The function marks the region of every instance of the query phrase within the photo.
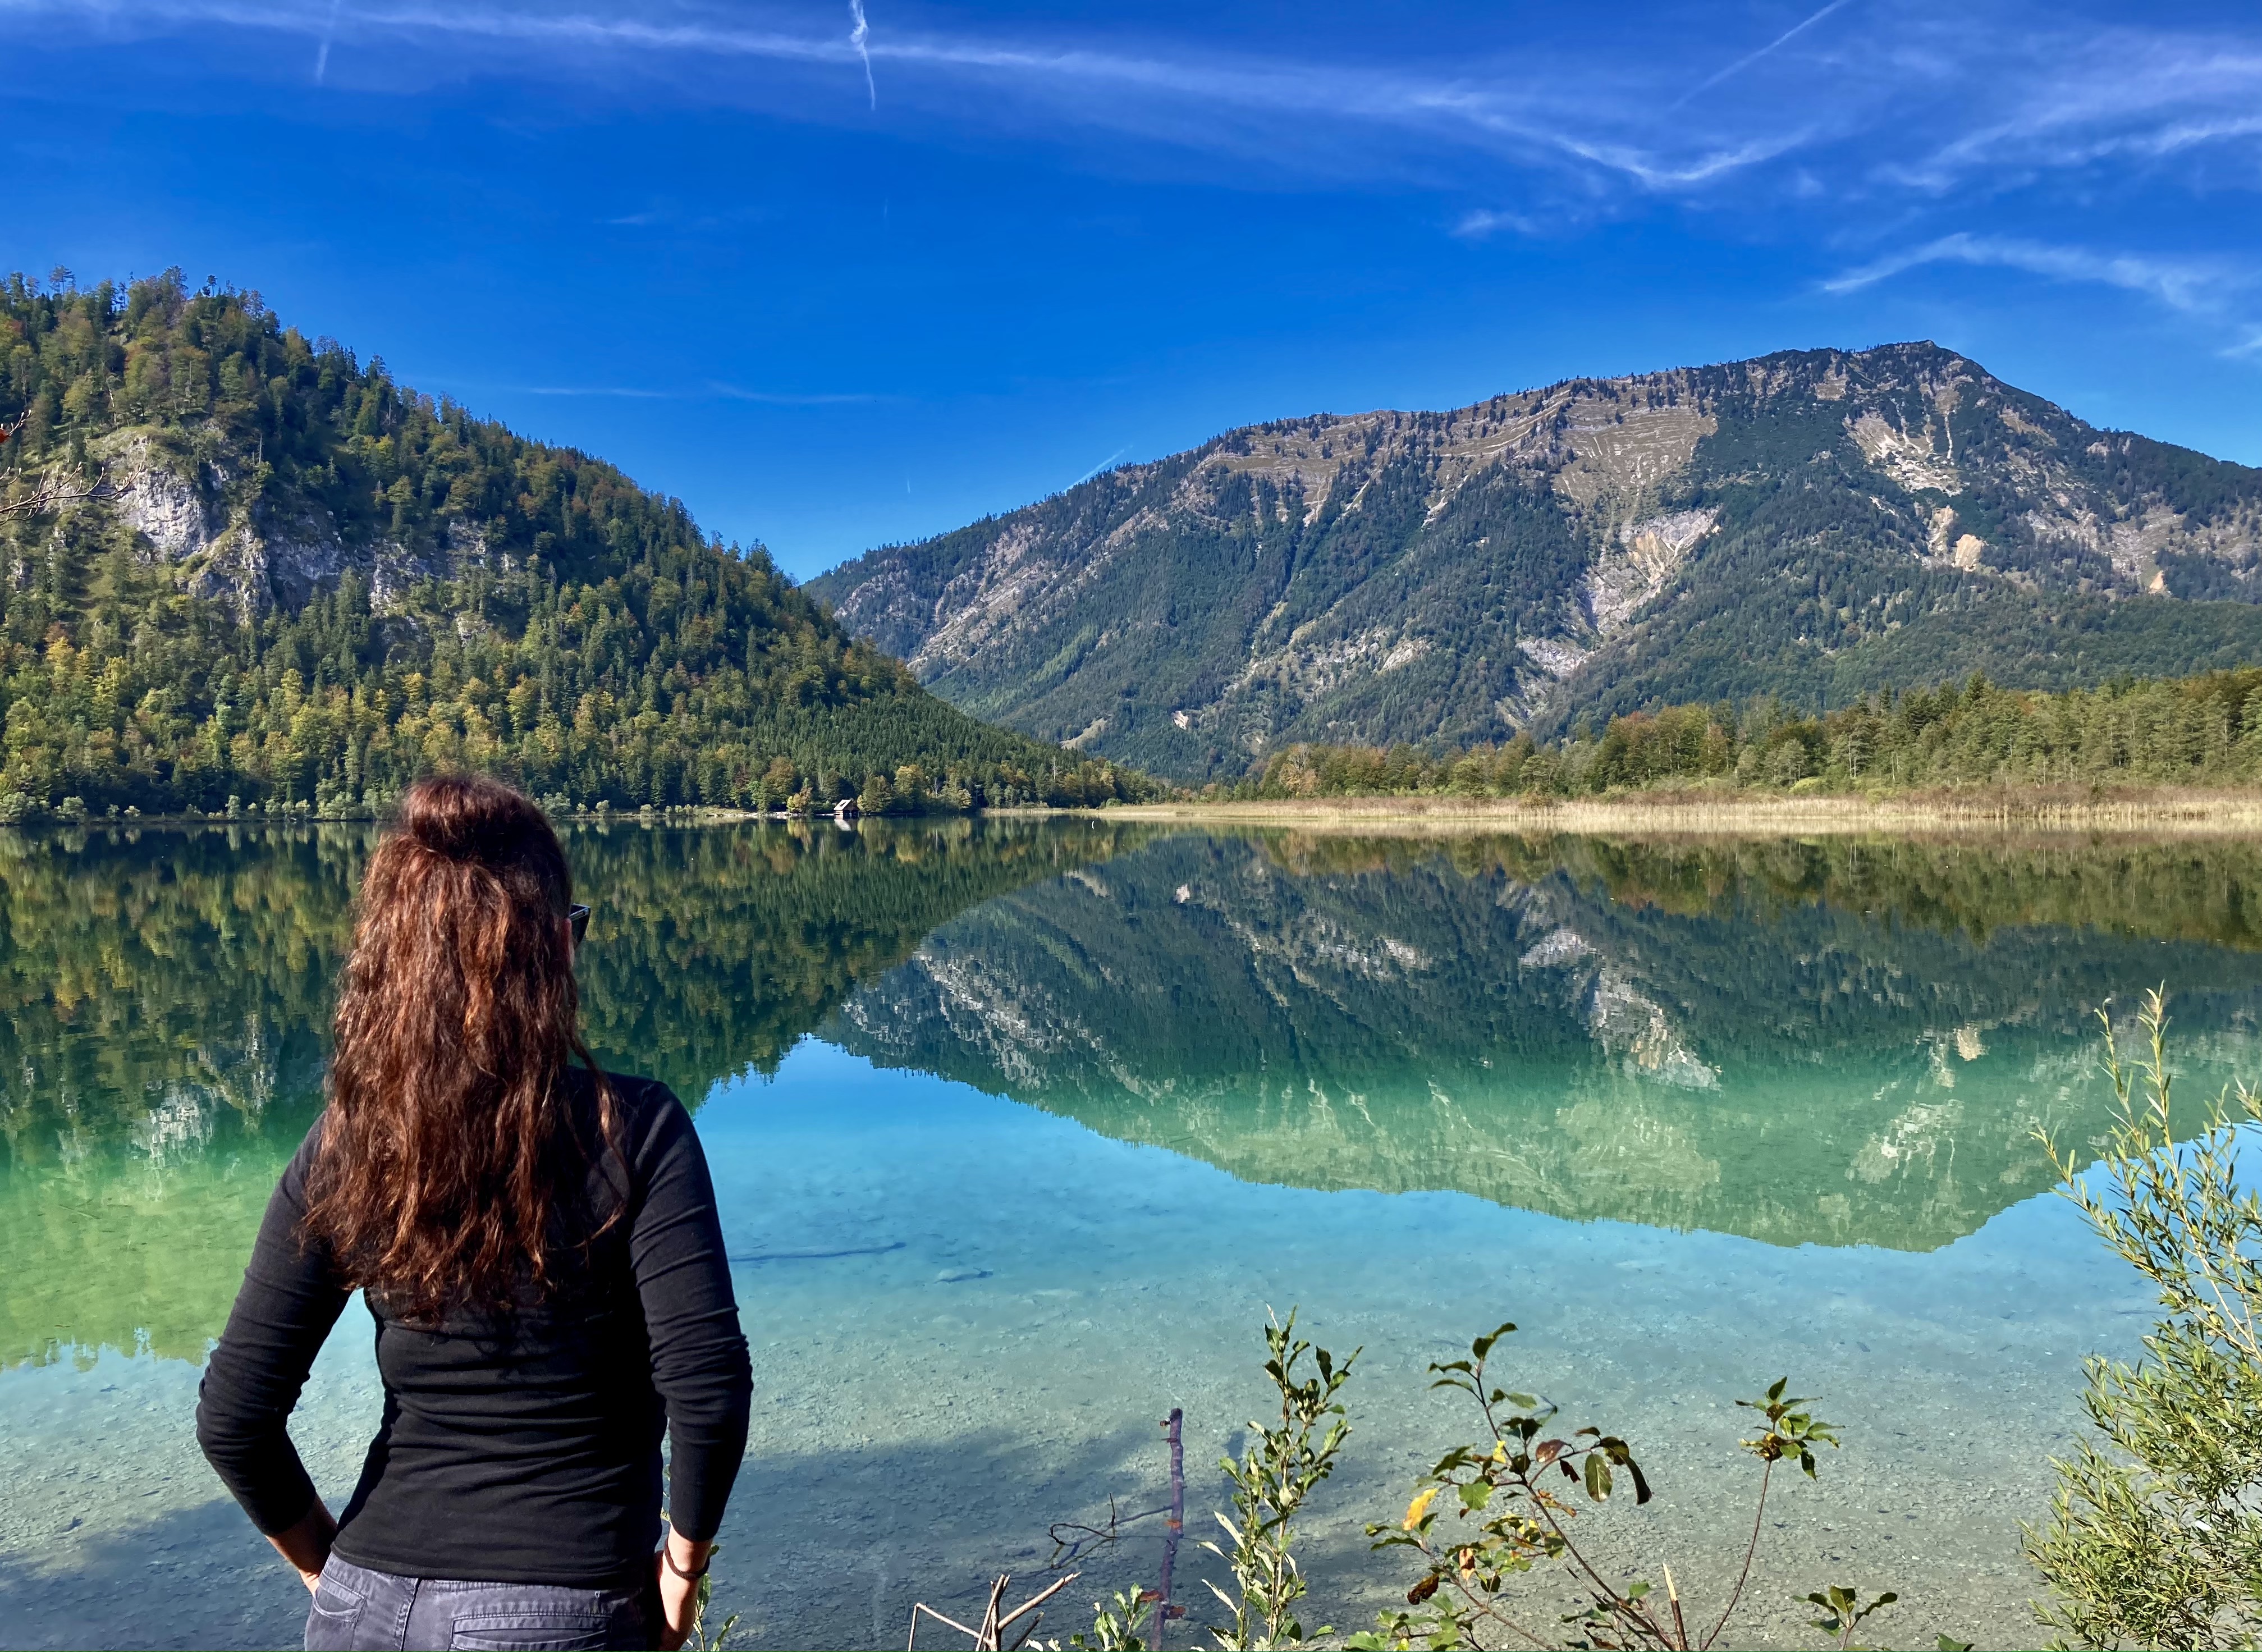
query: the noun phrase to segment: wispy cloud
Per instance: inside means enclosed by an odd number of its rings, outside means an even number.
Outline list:
[[[708,386],[708,393],[726,400],[778,406],[806,408],[866,404],[895,401],[901,398],[871,393],[796,393],[767,391],[717,383]]]
[[[1475,209],[1464,213],[1453,225],[1450,233],[1459,239],[1483,240],[1503,232],[1524,234],[1533,234],[1538,227],[1537,221],[1527,214],[1489,209]]]
[[[2262,39],[2122,28],[2046,33],[1993,50],[1994,83],[1985,119],[1941,141],[1921,156],[1881,169],[1889,180],[1932,190],[1949,189],[1978,175],[2083,168],[2114,159],[2158,161],[2201,148],[2262,138]]]
[[[650,400],[674,399],[673,393],[633,387],[598,386],[538,386],[520,387],[518,393],[545,397],[561,397],[616,398]]]
[[[2127,253],[2102,253],[2081,247],[2054,245],[2025,239],[1956,233],[1889,255],[1822,283],[1823,291],[1841,294],[1862,290],[1922,265],[1947,263],[2016,269],[2058,280],[2100,284],[2147,295],[2169,308],[2186,314],[2220,316],[2234,295],[2256,285],[2254,270],[2218,259],[2169,258]]]
[[[876,85],[873,76],[868,44],[870,31],[863,0],[847,0],[853,23],[849,41],[860,59],[867,83],[870,107],[876,112]]]
[[[847,0],[849,30],[818,33],[796,13],[724,9],[705,0],[609,14],[602,0],[553,11],[523,0],[0,0],[0,19],[77,21],[107,40],[191,29],[263,31],[317,42],[318,74],[328,72],[330,43],[357,46],[357,73],[381,54],[504,75],[575,75],[621,83],[623,66],[641,62],[649,76],[755,98],[778,112],[782,76],[751,87],[738,64],[861,72],[875,112],[877,69],[890,70],[892,119],[998,124],[1058,134],[1096,131],[1274,170],[1329,176],[1394,175],[1495,200],[1498,214],[1596,216],[1653,198],[1739,202],[1745,180],[1764,179],[1769,198],[1813,204],[1904,194],[1936,199],[2017,186],[2077,168],[2151,166],[2239,147],[2242,167],[2229,184],[2245,191],[2262,177],[2262,26],[2097,28],[2027,8],[2031,0],[1895,0],[1891,6],[1826,0],[1691,86],[1684,70],[1711,26],[1689,13],[1642,47],[1642,31],[1562,28],[1538,45],[1504,33],[1489,41],[1403,40],[1401,55],[1362,55],[1347,44],[1331,61],[1324,31],[1313,31],[1308,54],[1118,31],[1103,41],[1067,21],[1019,11],[1014,25],[947,26],[871,28],[867,0]]]
[[[623,52],[681,61],[688,68],[719,58],[814,65],[853,62],[867,72],[869,102],[877,107],[873,67],[882,61],[958,83],[972,78],[1015,91],[1071,122],[1149,132],[1177,144],[1235,143],[1261,148],[1284,165],[1328,150],[1308,140],[1314,116],[1477,150],[1514,163],[1598,170],[1649,191],[1679,191],[1711,184],[1803,142],[1802,130],[1714,142],[1671,133],[1664,144],[1640,141],[1616,118],[1534,76],[1526,81],[1437,78],[1381,65],[1358,67],[1174,47],[1145,53],[944,33],[896,32],[875,40],[861,0],[851,0],[852,31],[830,38],[723,22],[525,11],[507,5],[356,4],[340,0],[329,21],[293,6],[254,0],[150,0],[127,8],[118,0],[0,0],[0,16],[80,18],[114,33],[212,25],[300,34],[329,30],[369,40],[471,42],[580,56],[610,73]],[[1261,134],[1264,126],[1302,121],[1305,142],[1282,147]],[[962,116],[969,105],[954,97],[950,107]]]
[[[897,401],[897,397],[869,393],[808,393],[776,392],[720,383],[689,388],[675,388],[608,385],[471,385],[429,376],[426,381],[492,394],[516,394],[551,398],[622,399],[652,400],[731,400],[783,407],[808,408]]]

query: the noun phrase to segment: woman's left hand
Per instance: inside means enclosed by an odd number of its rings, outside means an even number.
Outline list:
[[[660,1652],[676,1652],[684,1645],[695,1626],[697,1613],[697,1583],[677,1577],[657,1555],[653,1561],[658,1575],[658,1590],[662,1618],[655,1644]]]
[[[677,1652],[689,1638],[698,1621],[700,1590],[712,1544],[683,1539],[671,1529],[654,1561],[662,1617],[657,1643],[660,1652]]]

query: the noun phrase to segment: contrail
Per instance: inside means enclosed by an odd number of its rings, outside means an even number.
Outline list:
[[[1667,108],[1669,114],[1694,97],[1718,84],[1776,51],[1789,41],[1848,4],[1850,0],[1831,0],[1827,4],[1760,48],[1719,71],[1684,93]]]
[[[328,60],[330,53],[342,0],[332,0],[328,18],[319,47],[313,77],[314,84],[321,85],[325,83]]]
[[[1069,485],[1072,487],[1090,480],[1112,465],[1129,451],[1128,446],[1119,449]]]
[[[847,0],[854,24],[848,42],[856,52],[861,62],[868,83],[868,91],[872,109],[876,111],[876,88],[874,81],[868,44],[870,31],[862,0]]]

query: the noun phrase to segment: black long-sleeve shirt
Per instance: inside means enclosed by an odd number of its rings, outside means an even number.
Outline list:
[[[664,1085],[615,1077],[629,1161],[626,1212],[586,1251],[568,1249],[557,1287],[505,1318],[451,1318],[441,1331],[414,1329],[370,1303],[385,1399],[382,1421],[340,1526],[336,1552],[364,1567],[412,1576],[589,1586],[649,1565],[661,1510],[660,1439],[664,1425],[670,1443],[668,1519],[687,1539],[713,1538],[746,1446],[752,1380],[706,1161],[687,1112]],[[306,1174],[323,1127],[319,1119],[272,1194],[241,1291],[200,1385],[198,1440],[222,1479],[263,1533],[283,1531],[307,1514],[316,1493],[285,1429],[313,1359],[350,1295],[325,1248],[300,1241]],[[584,1071],[570,1071],[573,1105],[591,1111],[594,1087]],[[622,1197],[592,1170],[591,1208]]]

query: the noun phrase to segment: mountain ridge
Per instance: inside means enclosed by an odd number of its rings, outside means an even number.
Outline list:
[[[1609,379],[1575,379],[1440,413],[1323,415],[1243,427],[1178,454],[1105,473],[1036,503],[914,545],[877,548],[807,583],[857,635],[904,659],[928,688],[976,715],[1185,779],[1229,777],[1297,739],[1473,744],[1660,703],[1778,693],[1805,702],[1977,669],[2035,687],[2067,687],[2124,673],[2170,675],[2262,658],[2262,471],[2086,422],[1936,343],[1798,351]]]

